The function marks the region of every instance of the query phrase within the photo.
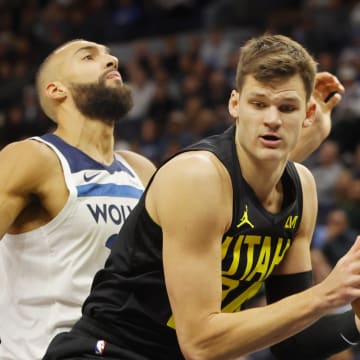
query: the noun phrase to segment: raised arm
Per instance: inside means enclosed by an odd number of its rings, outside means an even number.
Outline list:
[[[299,139],[295,148],[290,155],[290,158],[294,161],[300,162],[307,158],[322,142],[329,134],[331,129],[331,113],[333,109],[341,100],[341,95],[344,91],[344,87],[335,76],[327,72],[321,72],[316,75],[314,89],[311,100],[316,104],[316,116],[313,124],[309,127],[303,127]]]

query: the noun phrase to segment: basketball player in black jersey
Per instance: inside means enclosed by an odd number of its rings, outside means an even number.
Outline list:
[[[360,296],[360,236],[323,283],[311,286],[310,242],[316,219],[317,202],[314,180],[310,172],[302,165],[289,161],[289,155],[298,140],[301,129],[310,126],[319,110],[328,114],[341,97],[338,93],[326,103],[326,95],[340,87],[336,81],[325,82],[315,102],[312,98],[316,68],[314,60],[301,45],[284,36],[266,35],[249,40],[242,49],[237,72],[237,90],[232,91],[229,102],[229,111],[236,123],[222,134],[207,138],[187,148],[165,163],[156,173],[146,191],[122,228],[104,269],[97,273],[89,296],[83,306],[83,316],[70,333],[63,333],[54,338],[44,359],[120,359],[124,360],[233,359],[269,346],[278,359],[323,359],[360,341],[360,322],[353,312],[331,315],[336,308],[350,303]],[[244,309],[244,303],[258,292],[265,285],[268,304],[264,307]]]

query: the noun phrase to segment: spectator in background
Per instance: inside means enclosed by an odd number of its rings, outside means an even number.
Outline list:
[[[335,209],[330,212],[327,217],[326,226],[326,232],[325,241],[323,246],[322,251],[331,267],[334,267],[338,261],[350,248],[353,244],[355,238],[358,233],[350,226],[347,214],[343,209]]]
[[[138,137],[140,127],[142,121],[147,114],[155,93],[155,85],[152,79],[148,75],[147,73],[139,63],[136,62],[127,64],[128,83],[133,95],[134,103],[134,107],[130,110],[122,124],[119,124],[118,132],[121,133],[123,138],[127,140]]]
[[[129,86],[133,94],[134,102],[134,106],[131,110],[127,116],[127,118],[134,121],[143,119],[146,114],[154,97],[155,91],[155,85],[153,81],[149,76],[142,66],[138,63],[129,63],[127,67],[127,71]]]
[[[356,230],[351,227],[346,212],[341,208],[336,208],[328,212],[324,225],[318,225],[314,235],[314,249],[320,250],[324,256],[328,265],[329,270],[333,268],[341,257],[349,250],[352,245],[357,234]]]
[[[194,97],[198,97],[201,98],[201,103],[203,103],[204,99],[204,87],[205,85],[201,80],[198,75],[196,75],[193,73],[187,73],[182,79],[180,84],[181,104],[184,107],[188,100]]]
[[[360,178],[360,138],[359,141],[355,147],[351,161],[349,170],[351,175],[355,178]]]
[[[331,133],[331,138],[338,142],[342,152],[347,151],[353,151],[357,142],[359,141],[360,127],[360,81],[359,74],[356,67],[349,63],[344,63],[339,66],[337,73],[338,77],[343,84],[346,90],[340,103],[338,108],[336,108],[334,112],[332,132]]]
[[[360,142],[355,147],[354,152],[345,154],[349,157],[346,171],[342,173],[339,179],[339,188],[340,192],[339,205],[346,211],[351,227],[360,231]]]
[[[212,69],[209,73],[207,79],[207,84],[204,96],[205,100],[205,105],[209,107],[215,108],[219,106],[226,106],[226,100],[231,92],[231,88],[227,82],[224,71],[219,69]]]
[[[191,132],[194,137],[194,142],[202,138],[220,133],[225,129],[218,126],[218,118],[214,110],[210,108],[202,107],[196,114],[193,119],[191,126]]]
[[[346,2],[339,0],[305,0],[303,3],[304,18],[306,19],[308,25],[306,38],[306,42],[311,48],[316,53],[323,51],[331,51],[337,53],[349,42],[351,35],[351,28],[349,22],[349,12]]]
[[[340,65],[337,71],[337,76],[343,84],[345,88],[345,92],[341,102],[334,112],[333,119],[334,124],[340,122],[344,122],[355,121],[360,120],[360,79],[356,67],[350,64],[345,64]],[[344,127],[341,123],[339,126]]]
[[[207,65],[212,68],[219,69],[224,69],[226,66],[228,57],[233,48],[233,44],[224,35],[224,31],[219,28],[214,28],[209,31],[207,36],[200,50],[200,57],[203,62]]]
[[[161,135],[159,123],[151,117],[146,117],[142,122],[140,128],[140,133],[137,141],[132,141],[133,145],[135,142],[135,147],[133,150],[143,155],[150,160],[157,166],[159,166],[162,155],[162,150],[159,139]]]
[[[157,123],[160,129],[158,130],[165,129],[168,114],[177,107],[178,104],[176,90],[172,88],[173,84],[170,78],[165,70],[155,73],[155,87],[153,97],[151,102],[149,106],[148,113]]]
[[[6,144],[28,137],[33,134],[30,127],[25,121],[25,114],[24,109],[21,105],[15,104],[7,110],[6,114],[5,123],[3,127],[0,135],[2,144]]]
[[[171,73],[175,73],[178,69],[179,55],[179,51],[177,41],[177,37],[174,35],[169,35],[164,38],[164,49],[162,53],[162,58],[164,66],[167,72],[171,74]]]
[[[330,51],[324,50],[325,51],[320,51],[317,56],[318,66],[319,71],[327,71],[331,73],[336,73],[337,67],[337,57],[335,53]]]
[[[350,179],[348,183],[348,187],[344,199],[339,203],[346,212],[350,223],[353,228],[360,232],[360,176],[355,176]]]
[[[178,151],[182,148],[190,144],[193,140],[193,135],[190,130],[190,127],[188,123],[188,118],[183,110],[176,109],[168,114],[168,119],[161,139],[162,149],[162,153],[161,162],[167,159]]]
[[[345,171],[345,167],[341,160],[338,145],[335,141],[327,140],[320,146],[316,155],[316,164],[310,169],[315,179],[318,196],[318,218],[317,220],[319,224],[324,224],[326,218],[329,211],[333,210],[337,206],[338,196],[338,182],[341,174]]]
[[[141,2],[133,0],[114,0],[111,7],[110,12],[110,20],[106,27],[106,37],[108,41],[121,41],[141,35],[141,28],[140,24],[144,19],[145,14]]]
[[[88,0],[84,1],[74,1],[71,7],[71,0],[68,13],[70,18],[70,32],[69,36],[72,38],[77,38],[82,37],[100,43],[107,42],[108,40],[106,32],[108,24],[111,23],[110,11],[109,10],[111,2],[107,0]],[[75,11],[72,10],[73,7]]]

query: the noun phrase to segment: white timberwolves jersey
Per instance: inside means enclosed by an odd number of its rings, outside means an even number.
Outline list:
[[[66,143],[54,134],[48,134],[33,139],[47,144],[57,155],[61,163],[66,184],[69,191],[69,197],[66,204],[60,213],[46,225],[32,231],[17,235],[6,234],[0,242],[0,282],[1,286],[0,297],[0,360],[34,360],[42,357],[50,341],[57,332],[68,330],[81,315],[81,306],[88,294],[95,273],[103,266],[113,242],[126,218],[136,204],[144,189],[142,183],[128,163],[120,157],[116,157],[110,166],[106,166],[92,159],[82,152]]]

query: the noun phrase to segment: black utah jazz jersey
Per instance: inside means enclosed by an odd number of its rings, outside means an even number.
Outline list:
[[[91,293],[84,305],[84,315],[91,317],[111,330],[118,345],[134,349],[138,353],[143,353],[146,359],[183,359],[177,342],[171,310],[165,286],[162,259],[162,232],[160,227],[152,221],[145,208],[145,193],[130,215],[121,230],[103,270],[99,271],[94,280]],[[252,190],[242,176],[234,142],[235,128],[234,125],[221,134],[209,137],[183,150],[183,151],[206,150],[215,154],[227,169],[231,177],[233,189],[233,217],[231,226],[222,238],[222,311],[227,312],[240,311],[243,303],[257,293],[265,280],[278,265],[291,245],[301,220],[302,206],[302,191],[299,177],[293,163],[289,161],[282,177],[284,192],[283,206],[279,213],[273,214],[265,210]]]

